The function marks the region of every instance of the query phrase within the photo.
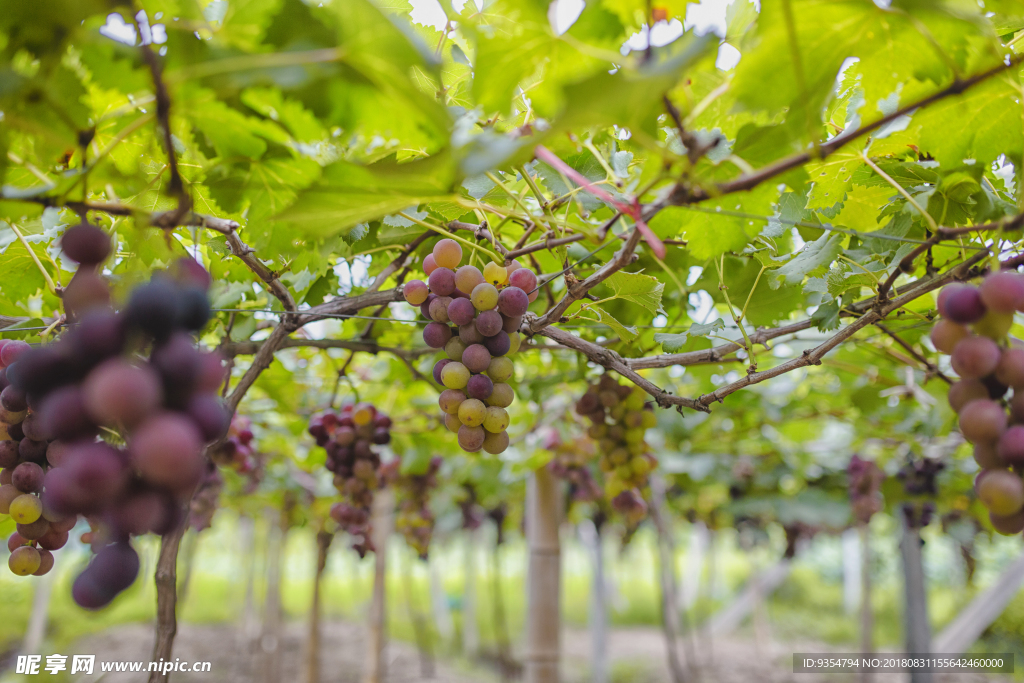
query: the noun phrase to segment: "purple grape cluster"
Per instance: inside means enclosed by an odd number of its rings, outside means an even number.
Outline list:
[[[416,551],[421,559],[427,559],[435,523],[435,518],[429,506],[431,494],[439,485],[438,475],[443,461],[441,457],[435,456],[431,460],[425,473],[415,475],[401,473],[401,461],[396,459],[384,466],[383,470],[384,478],[396,491],[397,505],[396,530],[403,535],[408,545]]]
[[[883,500],[880,489],[885,477],[884,472],[872,461],[862,459],[858,455],[854,455],[847,468],[848,486],[848,492],[854,516],[859,523],[866,525],[874,514],[882,510],[883,506]]]
[[[599,501],[603,496],[603,492],[595,480],[590,466],[595,460],[597,453],[595,442],[587,438],[578,438],[567,441],[561,439],[556,430],[551,430],[544,442],[545,449],[552,451],[553,455],[548,467],[555,476],[568,482],[572,499],[579,502]]]
[[[370,533],[371,509],[375,491],[382,486],[381,459],[375,447],[390,443],[391,418],[368,403],[345,404],[340,411],[326,411],[311,417],[308,429],[318,445],[327,451],[326,468],[334,474],[334,484],[343,499],[331,507],[331,516],[353,539],[352,547],[362,557],[374,549]]]
[[[1000,270],[987,275],[978,287],[960,282],[948,285],[939,292],[937,303],[941,318],[932,329],[930,337],[936,349],[951,356],[950,363],[960,379],[949,388],[949,404],[959,415],[960,432],[974,447],[974,458],[982,469],[975,481],[975,493],[989,513],[992,526],[999,533],[1011,535],[1024,531],[1024,480],[1020,477],[1024,466],[1024,349],[1015,340],[1012,344],[1008,337],[1015,311],[1024,311],[1024,276],[1016,271]],[[1006,398],[1009,389],[1013,389],[1012,397]]]
[[[518,330],[530,303],[536,299],[538,282],[534,272],[513,261],[507,266],[489,263],[481,270],[472,265],[460,265],[463,250],[453,239],[441,239],[423,262],[428,281],[414,280],[405,284],[403,292],[407,302],[418,307],[428,323],[423,330],[423,339],[430,348],[443,349],[447,357],[438,361],[433,368],[433,380],[445,387],[439,399],[445,425],[458,435],[458,442],[463,451],[499,454],[507,450],[509,417],[506,410],[516,398],[510,382],[515,368],[508,357],[518,351],[521,341]]]
[[[43,477],[42,507],[64,516],[86,515],[95,530],[90,537],[98,555],[75,581],[72,594],[78,605],[93,609],[103,607],[134,580],[139,561],[128,540],[133,535],[170,532],[180,520],[183,506],[205,474],[204,445],[221,437],[228,429],[228,414],[217,393],[226,373],[220,355],[198,350],[193,336],[210,318],[207,290],[211,282],[209,274],[191,258],[185,258],[132,291],[127,304],[115,312],[108,297],[65,299],[66,311],[75,324],[58,341],[22,352],[6,368],[7,392],[14,392],[31,411],[16,421],[27,438],[52,467]],[[65,293],[65,298],[80,278],[97,278],[106,289],[96,258],[109,251],[109,237],[106,251],[98,248],[98,228],[85,224],[67,230],[62,243],[67,255],[82,264]]]

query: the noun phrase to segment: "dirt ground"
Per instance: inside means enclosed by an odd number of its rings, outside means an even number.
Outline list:
[[[753,638],[737,637],[716,639],[711,645],[701,639],[693,646],[700,664],[687,683],[822,683],[836,681],[860,683],[859,677],[849,674],[822,675],[792,672],[792,652],[826,652],[833,649],[818,643],[756,643]],[[185,661],[211,661],[211,673],[174,673],[172,683],[277,683],[269,674],[266,657],[259,643],[247,643],[234,625],[181,625],[174,655]],[[657,629],[637,628],[612,630],[609,641],[611,683],[666,683],[670,681],[664,640]],[[463,662],[448,660],[437,665],[433,678],[423,676],[415,647],[405,642],[391,642],[386,650],[387,683],[410,683],[429,680],[435,683],[497,683],[500,679],[495,669],[484,665],[473,667]],[[359,683],[365,659],[366,635],[363,626],[344,622],[328,622],[323,625],[322,678],[323,683]],[[97,654],[97,661],[147,661],[152,647],[152,629],[145,623],[118,627],[89,637],[76,644],[75,652]],[[563,636],[563,683],[584,683],[589,681],[590,639],[586,631],[566,631]],[[303,655],[304,625],[295,623],[287,625],[280,645],[282,654],[280,682],[304,681]],[[1008,682],[1008,678],[978,674],[960,674],[955,676],[937,675],[933,683],[957,683]],[[141,683],[146,675],[111,672],[103,677],[104,683]],[[906,683],[906,674],[876,674],[872,683]],[[685,662],[687,653],[680,647]]]

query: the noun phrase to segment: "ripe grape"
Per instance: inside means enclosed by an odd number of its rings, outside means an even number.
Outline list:
[[[479,426],[462,425],[459,429],[458,434],[458,443],[463,450],[469,452],[476,452],[480,450],[484,443],[486,436],[485,430]]]
[[[8,340],[0,350],[0,362],[4,367],[9,366],[25,353],[31,350],[31,346],[28,343],[21,340]]]
[[[507,283],[508,279],[507,269],[496,263],[490,262],[485,265],[483,272],[483,276],[486,282],[496,287],[501,286]]]
[[[111,252],[111,239],[102,229],[96,226],[84,222],[66,230],[61,239],[61,247],[66,256],[70,259],[85,266],[95,266],[105,261]]]
[[[49,443],[46,454],[46,460],[51,467],[61,467],[65,462],[68,455],[72,450],[71,444],[60,440],[56,440]]]
[[[452,362],[445,367],[442,371],[442,382],[444,386],[450,389],[462,389],[466,387],[470,377],[470,371],[461,362]]]
[[[176,325],[186,330],[199,331],[204,327],[211,317],[211,311],[208,297],[205,291],[197,287],[188,287],[179,291],[176,302],[177,310],[175,321]]]
[[[33,574],[35,576],[42,576],[48,573],[53,568],[55,560],[53,554],[47,549],[37,549],[40,556],[40,565]]]
[[[459,331],[459,336],[462,342],[467,346],[474,344],[479,344],[483,343],[484,337],[477,328],[475,322],[467,325],[460,326]]]
[[[431,319],[437,322],[445,323],[449,323],[449,317],[447,313],[447,308],[452,299],[446,296],[436,297],[429,305],[428,309]]]
[[[974,323],[982,318],[986,311],[985,305],[977,288],[969,285],[955,287],[949,294],[940,295],[939,301],[943,316],[955,322],[962,324]]]
[[[486,407],[482,401],[472,398],[468,398],[459,406],[458,413],[459,420],[465,425],[472,427],[478,426],[482,424],[486,415]]]
[[[13,480],[13,469],[7,468],[9,469],[0,469],[0,485],[4,485],[11,484]]]
[[[462,362],[471,372],[478,373],[486,371],[491,361],[491,354],[483,344],[474,344],[467,347],[463,353],[462,358]]]
[[[484,276],[478,268],[472,265],[464,265],[457,269],[455,276],[456,287],[463,292],[472,292],[475,287],[485,281]]]
[[[493,356],[503,356],[511,351],[511,339],[508,333],[503,330],[499,330],[494,336],[487,337],[484,342],[484,345]]]
[[[451,269],[444,267],[439,267],[432,272],[428,278],[428,284],[431,292],[439,296],[451,296],[456,289],[455,284],[454,273]]]
[[[502,408],[506,408],[511,405],[514,400],[514,392],[511,386],[506,383],[495,383],[491,397],[485,402],[490,406],[496,406]]]
[[[996,515],[1004,517],[1016,514],[1024,507],[1024,483],[1019,476],[1007,470],[985,470],[976,481],[976,486],[978,497],[988,510]]]
[[[521,288],[509,286],[503,289],[499,295],[498,306],[499,311],[506,316],[515,317],[524,315],[529,305],[527,294]]]
[[[1000,351],[996,343],[987,337],[971,336],[958,343],[951,357],[951,363],[953,368],[961,378],[967,379],[984,377],[994,371],[1000,361]]]
[[[50,529],[50,522],[41,517],[35,521],[29,524],[17,524],[17,532],[24,538],[33,541],[42,538]]]
[[[466,390],[467,394],[470,398],[478,399],[482,401],[488,399],[493,392],[493,383],[491,379],[485,375],[481,374],[476,374],[470,377]]]
[[[133,463],[145,479],[158,485],[165,486],[177,492],[189,491],[198,484],[203,472],[203,462],[201,458],[202,438],[192,422],[179,414],[173,413],[162,413],[149,418],[133,432],[129,445]]]
[[[429,293],[426,283],[420,280],[412,280],[404,285],[403,290],[403,295],[406,301],[412,305],[419,306],[425,302]]]
[[[997,515],[991,512],[989,514],[989,518],[994,530],[998,533],[1002,535],[1010,536],[1018,534],[1024,531],[1024,509],[1012,515],[1006,516]]]
[[[438,295],[431,293],[429,293],[425,301],[419,306],[421,314],[425,319],[430,319],[429,309],[429,305],[434,299],[438,298]]]
[[[973,456],[977,464],[984,469],[995,469],[1005,467],[1006,465],[999,456],[997,444],[986,442],[980,442],[974,446],[973,452]]]
[[[509,444],[509,438],[506,431],[502,431],[497,433],[486,432],[482,445],[483,449],[490,454],[496,455],[505,451]]]
[[[23,537],[15,531],[8,537],[7,544],[9,552],[13,552],[17,548],[29,544],[29,540]]]
[[[954,383],[950,386],[948,394],[948,402],[955,412],[959,412],[965,405],[974,400],[985,399],[990,398],[989,392],[985,385],[979,380],[973,379],[965,379]]]
[[[528,294],[537,288],[537,278],[535,274],[531,269],[523,268],[519,268],[509,274],[509,283],[512,287],[516,287]]]
[[[77,326],[67,333],[66,338],[71,347],[76,358],[90,365],[120,353],[125,343],[125,331],[123,319],[111,311],[96,311],[82,317]]]
[[[445,414],[457,414],[460,406],[467,398],[465,393],[456,389],[447,389],[441,392],[438,402],[440,407]]]
[[[26,416],[21,425],[23,436],[26,438],[37,441],[43,441],[47,440],[49,436],[46,432],[42,423],[37,414],[32,413]],[[43,449],[45,452],[45,443]]]
[[[166,340],[175,331],[179,310],[177,305],[178,289],[170,281],[155,279],[134,289],[124,313],[129,328],[137,329],[158,341]]]
[[[475,322],[477,330],[485,337],[491,337],[502,331],[503,320],[498,312],[493,310],[488,310],[480,313]]]
[[[446,324],[435,322],[431,322],[424,327],[423,334],[423,340],[429,347],[438,349],[443,348],[451,338],[451,330]]]
[[[956,323],[946,320],[940,320],[935,325],[930,334],[930,339],[937,350],[943,353],[951,354],[958,343],[963,339],[970,335],[970,331],[965,327]]]
[[[999,458],[1005,463],[1012,466],[1017,466],[1024,465],[1024,426],[1020,425],[1014,425],[1005,430],[1000,437],[997,450]]]
[[[489,377],[495,382],[506,382],[512,377],[514,370],[514,366],[511,360],[506,357],[500,356],[494,356],[491,360],[486,372]]]
[[[1012,313],[1024,305],[1024,276],[1014,271],[1006,270],[1001,270],[987,275],[979,288],[980,296],[986,307],[991,310],[1003,313]]]
[[[423,265],[424,273],[428,276],[438,267],[434,258],[433,254],[428,254],[423,261]]]
[[[499,295],[497,288],[488,282],[477,285],[471,292],[470,299],[474,306],[479,311],[489,311],[495,308],[497,304]]]
[[[190,399],[186,408],[186,412],[199,430],[204,442],[212,442],[226,435],[230,427],[230,418],[223,402],[217,394],[213,393],[197,394]]]
[[[9,514],[14,521],[19,524],[30,524],[40,518],[42,513],[42,504],[39,498],[30,494],[22,494],[15,498],[9,505]]]
[[[69,531],[59,529],[51,523],[46,533],[37,540],[40,547],[50,551],[57,550],[65,546],[69,539]],[[144,534],[147,530],[140,532]]]
[[[0,466],[7,468],[12,468],[16,466],[19,460],[19,441],[9,440],[0,441]]]
[[[184,286],[189,286],[201,289],[205,291],[211,287],[212,283],[212,277],[208,271],[198,262],[190,256],[186,256],[178,259],[172,264],[171,271],[176,282],[180,283]]]
[[[509,425],[510,421],[509,415],[505,409],[497,406],[490,406],[486,408],[486,414],[482,424],[486,431],[493,433],[497,433],[506,430]]]
[[[444,423],[447,429],[456,434],[462,426],[462,424],[457,415],[445,413],[444,416]]]
[[[42,430],[49,439],[71,440],[90,437],[96,435],[96,426],[88,414],[83,390],[76,385],[68,385],[49,393],[44,400],[39,411],[39,418],[42,425]]]
[[[9,514],[11,502],[23,494],[12,484],[4,484],[0,486],[0,514],[6,515]]]
[[[449,319],[454,325],[462,326],[471,324],[476,314],[476,310],[472,302],[466,298],[454,298],[448,306],[447,313]]]
[[[462,258],[462,249],[458,242],[448,237],[437,242],[434,247],[432,253],[435,262],[438,266],[451,269],[457,268]]]
[[[1024,349],[1015,347],[1003,350],[1000,360],[995,370],[995,377],[1000,383],[1015,388],[1020,387],[1024,387]]]
[[[41,561],[39,551],[32,547],[28,546],[22,546],[15,549],[11,554],[9,558],[9,567],[12,573],[19,576],[27,576],[32,574],[39,569]]]
[[[105,362],[92,371],[86,378],[82,386],[86,410],[95,421],[104,425],[133,427],[155,411],[162,399],[162,390],[159,376],[149,366],[134,366],[119,358]]]
[[[44,471],[38,464],[31,462],[24,462],[15,468],[12,475],[12,483],[18,490],[24,493],[35,493],[41,490],[43,485]]]
[[[522,316],[512,317],[503,316],[502,330],[507,333],[510,334],[519,330],[522,322]]]
[[[994,340],[999,340],[1006,336],[1013,324],[1013,313],[998,313],[990,310],[983,318],[974,324],[974,331],[978,334]]]
[[[365,403],[360,403],[355,405],[352,411],[352,419],[356,426],[363,426],[368,425],[373,421],[375,414],[375,410],[372,405]]]
[[[459,360],[457,359],[450,359],[446,358],[438,361],[435,364],[433,368],[432,373],[434,380],[439,384],[441,384],[441,372],[446,365],[454,360]]]
[[[12,412],[19,412],[27,410],[28,407],[25,393],[13,386],[8,386],[0,392],[0,404],[4,408]]]
[[[449,360],[461,362],[467,346],[459,336],[453,336],[446,344],[444,348],[446,354]]]

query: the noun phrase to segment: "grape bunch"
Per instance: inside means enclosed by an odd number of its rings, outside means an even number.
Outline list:
[[[987,275],[979,286],[957,283],[945,286],[937,297],[938,311],[942,319],[933,326],[930,337],[937,350],[950,355],[951,367],[961,378],[950,387],[948,397],[950,405],[959,415],[960,430],[966,440],[973,444],[975,459],[982,469],[975,481],[975,492],[988,511],[992,525],[999,533],[1010,535],[1024,531],[1024,481],[1020,478],[1024,464],[1024,349],[1007,338],[1015,311],[1024,310],[1024,275],[1014,271],[1002,270]],[[1005,396],[1012,387],[1012,397]]]
[[[345,404],[338,413],[332,410],[320,413],[311,418],[308,429],[318,445],[326,450],[327,456],[326,468],[334,474],[334,486],[344,499],[331,507],[331,516],[353,539],[353,548],[362,558],[368,552],[374,550],[370,532],[370,516],[374,493],[383,483],[381,472],[382,461],[374,447],[389,444],[392,420],[369,403]]]
[[[518,330],[529,305],[537,297],[537,275],[514,260],[506,267],[490,262],[481,270],[470,264],[459,266],[463,250],[453,239],[441,239],[424,261],[427,283],[416,279],[405,284],[403,292],[407,302],[420,308],[422,314],[429,322],[423,330],[423,339],[430,348],[443,349],[447,357],[438,361],[433,368],[433,379],[444,387],[439,399],[445,425],[458,435],[458,442],[463,451],[501,454],[509,445],[507,430],[510,419],[506,409],[515,399],[514,391],[509,382],[515,368],[508,357],[518,351],[521,341]]]
[[[935,505],[933,500],[939,493],[937,476],[945,467],[944,463],[937,459],[923,458],[919,460],[910,459],[898,472],[897,477],[902,483],[906,494],[916,499],[903,504],[902,509],[906,522],[911,528],[920,529],[929,525],[935,512]]]
[[[873,515],[881,510],[883,506],[883,501],[880,488],[884,478],[884,472],[872,461],[862,459],[858,455],[854,455],[847,468],[848,484],[848,492],[854,516],[857,521],[862,524],[867,524]]]
[[[52,467],[44,474],[41,507],[63,516],[85,515],[93,527],[92,543],[98,554],[73,584],[73,598],[85,608],[102,608],[134,581],[139,561],[128,540],[133,535],[170,532],[180,520],[184,505],[205,473],[204,445],[221,437],[228,428],[228,414],[216,391],[225,378],[221,356],[197,350],[193,336],[209,320],[209,274],[192,258],[185,258],[133,290],[126,305],[115,312],[108,296],[76,297],[68,313],[75,323],[58,341],[22,352],[5,368],[10,390],[22,396],[30,413],[19,421],[21,430],[32,445]],[[96,258],[109,251],[109,238],[99,229],[84,223],[66,231],[62,244],[67,256],[82,263],[65,296],[80,276],[96,277],[105,289]],[[105,251],[97,248],[99,235],[108,243]]]
[[[242,474],[249,474],[254,472],[258,467],[251,420],[237,413],[231,419],[226,438],[213,449],[210,454],[211,460],[221,467],[229,467]]]
[[[568,482],[572,499],[578,502],[596,501],[602,498],[602,492],[595,479],[590,467],[596,456],[596,447],[593,439],[579,438],[566,441],[561,439],[557,432],[552,430],[545,439],[544,448],[553,452],[553,457],[548,466],[553,475]]]
[[[646,403],[646,394],[642,389],[621,384],[610,374],[604,374],[576,403],[576,413],[592,421],[587,434],[598,443],[599,467],[605,474],[605,493],[612,501],[612,506],[632,521],[646,516],[647,506],[640,491],[647,486],[648,475],[657,464],[645,440],[645,431],[657,424],[653,408]]]
[[[396,459],[384,466],[384,478],[396,491],[398,511],[395,522],[395,529],[403,535],[408,545],[416,551],[421,559],[427,559],[435,522],[435,518],[429,506],[431,493],[439,484],[438,478],[443,459],[435,455],[430,461],[424,474],[403,474],[400,470],[401,461]]]

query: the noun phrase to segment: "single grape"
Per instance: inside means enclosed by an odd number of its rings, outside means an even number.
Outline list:
[[[35,521],[29,524],[17,524],[17,532],[24,538],[32,541],[36,541],[44,536],[50,529],[50,522],[41,517]]]
[[[437,322],[431,322],[425,326],[422,334],[424,342],[430,347],[438,349],[443,348],[451,338],[451,330],[448,325]]]
[[[30,413],[24,419],[21,424],[22,431],[25,438],[37,441],[44,441],[50,437],[46,432],[42,422],[37,413]],[[43,449],[45,453],[45,443]]]
[[[24,392],[13,386],[8,386],[0,392],[0,404],[4,408],[12,412],[19,412],[27,410],[28,406],[26,397]]]
[[[998,313],[993,311],[989,311],[977,322],[973,326],[975,333],[994,340],[1001,340],[1007,335],[1013,324],[1013,313]]]
[[[470,299],[474,306],[479,311],[489,311],[495,308],[498,302],[499,295],[497,288],[488,282],[486,282],[476,286],[471,292]]]
[[[375,416],[375,409],[371,404],[363,402],[355,405],[352,411],[352,419],[357,427],[371,424]]]
[[[58,550],[66,545],[69,539],[69,531],[61,529],[51,523],[46,533],[38,539],[38,546],[51,551]]]
[[[102,229],[88,223],[84,222],[66,230],[61,239],[61,247],[66,256],[71,260],[86,266],[95,266],[106,260],[111,252],[111,239]]]
[[[46,457],[47,463],[52,467],[60,467],[64,465],[68,455],[72,450],[72,444],[64,441],[56,440],[49,443],[47,448]]]
[[[53,555],[48,549],[37,549],[40,556],[40,565],[33,574],[35,576],[42,576],[48,573],[53,568],[55,560]]]
[[[29,544],[30,542],[15,531],[10,534],[7,541],[7,545],[9,552],[13,552],[17,548]]]
[[[959,412],[968,403],[974,400],[990,398],[989,392],[985,385],[979,380],[975,379],[967,379],[952,383],[948,392],[948,400],[950,405],[954,411]]]
[[[1024,305],[1024,276],[1014,271],[1008,270],[999,270],[987,276],[980,285],[979,292],[982,300],[989,310],[1005,313],[1012,313]]]
[[[212,277],[208,271],[197,261],[192,256],[185,256],[178,259],[172,264],[171,271],[175,280],[181,285],[195,287],[206,291],[212,286]]]
[[[1000,404],[991,400],[973,400],[961,409],[959,423],[962,434],[969,441],[973,443],[996,441],[1006,428],[1007,420],[1006,412]]]
[[[442,371],[442,382],[444,386],[450,389],[462,389],[467,386],[470,376],[470,371],[460,362],[452,362],[445,367]]]
[[[986,309],[978,289],[972,286],[957,287],[944,298],[945,317],[959,324],[970,324],[978,321],[984,316]]]
[[[481,374],[474,374],[469,380],[466,391],[469,397],[483,401],[489,398],[493,392],[493,383],[491,379],[485,375]]]
[[[103,363],[90,373],[83,384],[84,401],[87,412],[99,424],[110,426],[122,425],[132,427],[154,412],[162,401],[162,390],[160,378],[149,366],[134,366],[117,357]]]
[[[1002,535],[1010,536],[1018,534],[1024,531],[1024,509],[1012,515],[1006,516],[997,515],[991,512],[989,514],[989,518],[993,528],[996,532]]]
[[[420,280],[412,280],[404,285],[403,290],[403,296],[408,303],[415,306],[419,306],[425,302],[429,293],[426,283]]]
[[[476,452],[480,450],[486,437],[486,432],[481,426],[474,426],[462,425],[458,432],[458,441],[459,445],[464,451],[471,452]]]
[[[31,350],[31,346],[28,343],[21,340],[7,340],[7,342],[0,350],[0,361],[4,367],[9,366],[25,353]]]
[[[511,355],[515,353],[519,350],[521,346],[521,342],[522,338],[520,332],[509,333],[510,348],[506,355]]]
[[[1007,470],[986,470],[978,477],[976,485],[978,497],[988,510],[996,515],[1004,517],[1016,514],[1024,507],[1024,483],[1019,476]]]
[[[520,317],[525,314],[529,304],[527,293],[517,287],[511,286],[503,289],[499,295],[498,306],[499,311],[503,314],[510,317]]]
[[[974,446],[973,452],[973,456],[978,465],[984,469],[995,469],[1007,466],[1001,459],[998,453],[997,444],[986,442],[980,442]]]
[[[474,344],[467,347],[463,353],[462,362],[471,372],[478,373],[486,371],[491,361],[491,354],[483,344]]]
[[[6,515],[9,514],[11,503],[23,493],[12,484],[4,484],[0,486],[0,514]]]
[[[424,273],[428,276],[438,267],[433,255],[434,254],[428,254],[423,261],[423,267]]]
[[[462,425],[457,415],[444,413],[444,423],[449,432],[458,433]]]
[[[972,336],[964,339],[956,346],[951,357],[951,365],[960,377],[966,379],[975,379],[983,377],[993,372],[996,368],[1000,360],[1000,350],[996,343],[987,337]]]
[[[486,415],[482,424],[487,432],[498,433],[506,430],[509,425],[510,421],[509,415],[505,409],[497,406],[490,406],[486,408]]]
[[[128,305],[124,313],[129,327],[137,329],[159,341],[165,340],[175,331],[178,313],[177,303],[179,289],[170,282],[165,280],[155,279],[134,289],[129,299]]]
[[[999,438],[997,452],[1001,461],[1008,465],[1015,466],[1019,466],[1024,465],[1024,426],[1020,425],[1014,425],[1006,429]]]
[[[431,292],[439,296],[451,296],[455,290],[455,286],[454,271],[445,267],[439,267],[430,274],[428,280],[428,284]]]
[[[32,547],[28,546],[22,546],[15,549],[11,554],[9,558],[9,567],[12,573],[19,576],[27,576],[32,574],[39,569],[41,561],[39,551]]]
[[[463,424],[471,427],[475,427],[482,424],[486,415],[486,406],[480,399],[467,398],[460,406],[458,412],[458,417]]]
[[[502,453],[508,448],[509,442],[509,438],[506,431],[502,431],[497,433],[486,432],[482,447],[487,453],[495,455]]]
[[[0,486],[5,485],[12,484],[13,478],[13,469],[9,468],[4,469],[0,469]]]
[[[198,287],[191,286],[180,289],[176,303],[177,307],[176,324],[183,329],[193,331],[199,331],[203,329],[211,316],[210,302],[205,290]]]
[[[420,310],[421,314],[425,319],[430,320],[429,308],[429,304],[435,299],[439,297],[435,294],[429,293],[425,301],[420,305]]]
[[[77,385],[69,385],[60,388],[47,395],[39,411],[39,417],[42,424],[42,430],[49,439],[72,440],[96,436],[97,427],[88,413],[84,391]]]
[[[514,370],[514,366],[511,360],[506,357],[497,356],[492,358],[487,370],[487,375],[495,382],[506,382],[512,377]]]
[[[447,311],[448,318],[452,323],[461,327],[472,323],[476,313],[476,311],[471,301],[466,298],[454,298],[448,306]]]
[[[450,360],[461,362],[467,346],[459,336],[453,336],[447,343],[444,348],[446,354]]]
[[[508,276],[507,269],[496,263],[490,262],[485,265],[483,272],[483,276],[486,282],[496,287],[504,286],[508,281]]]
[[[7,468],[13,468],[19,463],[19,442],[14,440],[5,440],[0,442],[0,466]]]
[[[963,339],[970,335],[970,331],[965,327],[956,323],[946,320],[939,320],[932,329],[930,335],[930,339],[937,350],[943,353],[951,354],[958,343]]]
[[[485,337],[478,331],[475,322],[465,325],[459,327],[459,336],[462,342],[467,346],[474,344],[482,344]]]
[[[995,370],[995,378],[1004,385],[1016,388],[1019,387],[1024,387],[1024,349],[1014,347],[1002,351],[1001,358]]]
[[[487,400],[487,404],[491,406],[496,406],[502,408],[506,408],[511,405],[514,400],[514,392],[511,386],[505,383],[495,383],[491,397]]]
[[[512,317],[502,316],[503,320],[502,325],[502,330],[509,334],[518,331],[522,323],[522,316]]]
[[[429,304],[428,309],[431,319],[437,322],[444,323],[449,323],[449,318],[447,309],[452,300],[449,296],[440,296],[435,299]]]
[[[176,492],[187,492],[197,485],[203,473],[203,461],[201,457],[202,441],[201,435],[191,421],[177,413],[160,413],[149,418],[132,433],[129,444],[132,461],[139,472],[150,483],[165,486]]]
[[[495,335],[485,339],[484,344],[492,356],[503,356],[509,353],[511,346],[511,339],[508,333],[503,330],[499,330]]]
[[[65,338],[71,347],[75,358],[89,365],[93,364],[120,353],[125,343],[125,326],[123,318],[108,310],[98,310],[83,316],[76,327],[67,333]]]
[[[503,322],[500,314],[494,310],[488,310],[480,313],[476,319],[475,324],[479,333],[485,337],[491,337],[502,331]]]
[[[538,281],[536,275],[531,269],[525,268],[519,268],[509,274],[509,283],[512,287],[516,287],[528,294],[537,288]]]
[[[19,524],[30,524],[40,518],[42,513],[42,504],[39,498],[31,494],[21,494],[12,501],[9,506],[9,514],[14,521]]]
[[[456,389],[447,389],[441,392],[438,401],[440,407],[445,414],[457,414],[459,410],[460,405],[466,400],[467,396],[464,392]]]
[[[457,268],[462,258],[462,249],[458,242],[448,237],[437,242],[434,247],[432,253],[435,262],[438,266],[451,269]]]
[[[441,382],[441,372],[446,365],[454,360],[459,360],[457,359],[450,359],[446,358],[438,361],[434,365],[432,373],[434,379],[439,385]]]
[[[37,464],[33,462],[25,462],[18,465],[14,470],[12,476],[12,483],[18,490],[24,493],[34,493],[38,492],[42,489],[44,476],[44,470]]]
[[[484,276],[478,268],[472,265],[465,265],[458,268],[455,279],[457,288],[463,292],[472,292],[475,287],[485,281]]]
[[[528,294],[528,301],[529,303],[533,303],[538,298],[539,294],[539,290],[534,290]]]
[[[217,394],[213,393],[193,394],[186,407],[186,412],[200,432],[202,438],[205,443],[214,441],[227,434],[230,426],[230,417],[223,402]]]

